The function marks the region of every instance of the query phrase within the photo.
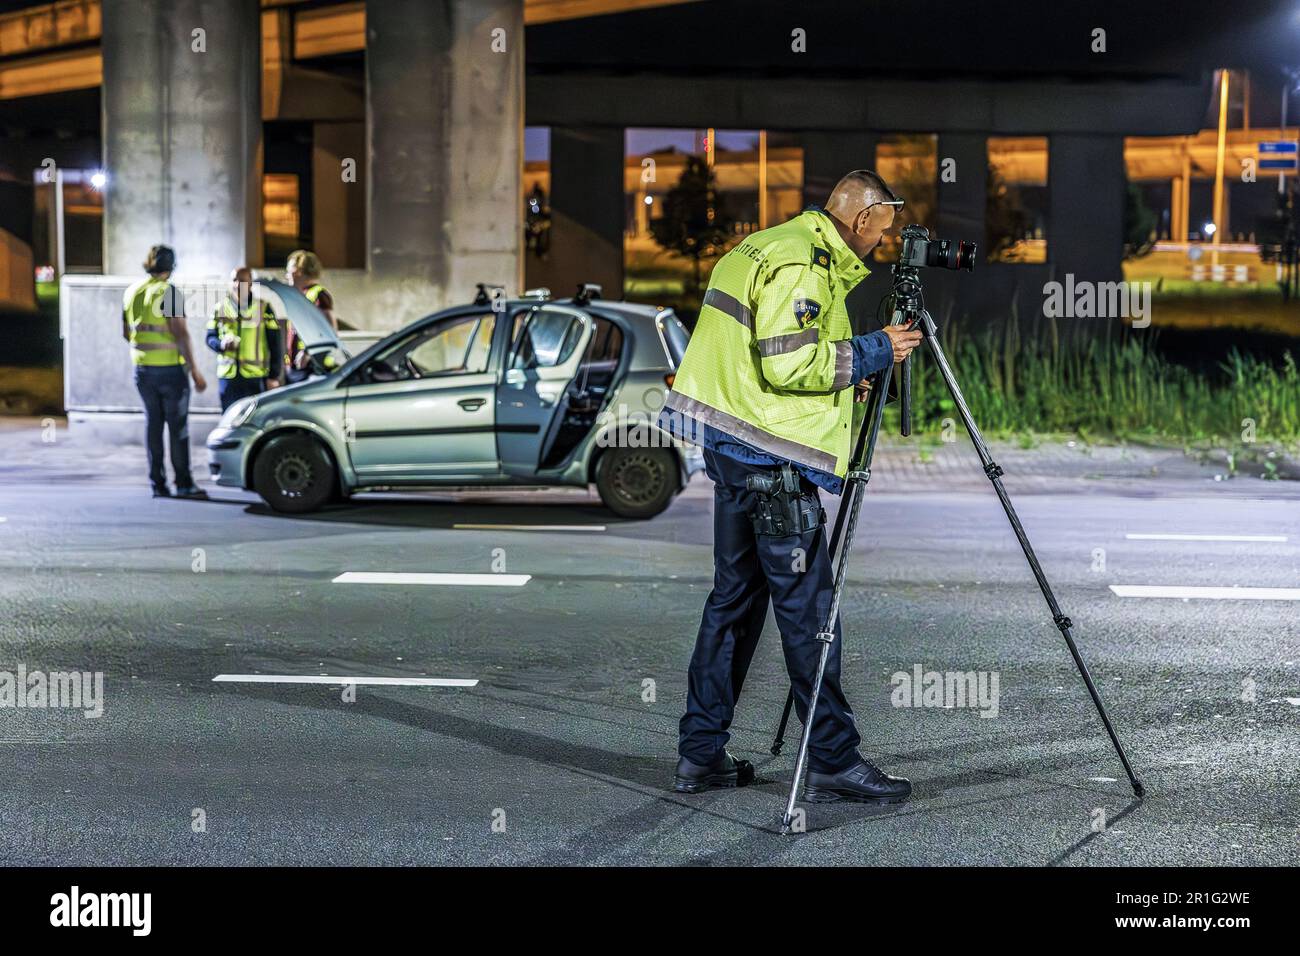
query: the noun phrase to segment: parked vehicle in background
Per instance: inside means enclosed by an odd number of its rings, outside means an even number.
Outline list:
[[[652,425],[690,335],[670,309],[601,299],[593,286],[571,299],[552,301],[544,290],[508,301],[481,288],[476,301],[422,317],[351,358],[341,353],[337,334],[299,292],[277,281],[260,284],[283,307],[315,360],[331,352],[342,366],[328,372],[320,362],[310,380],[237,402],[207,439],[210,471],[218,484],[253,489],[277,512],[304,513],[357,491],[484,486],[596,486],[605,505],[621,517],[648,518],[662,512],[703,462],[698,448],[678,445]]]

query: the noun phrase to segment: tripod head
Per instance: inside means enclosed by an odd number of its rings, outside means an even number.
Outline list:
[[[901,230],[902,244],[899,260],[891,266],[892,285],[884,300],[891,303],[890,325],[904,325],[909,331],[921,326],[926,337],[935,335],[936,327],[924,305],[924,296],[919,270],[923,267],[938,267],[952,270],[973,271],[976,249],[975,243],[959,240],[931,239],[926,228],[917,224],[910,224]],[[910,356],[903,361],[897,389],[900,401],[900,431],[903,437],[910,437],[912,412],[911,396],[912,370]]]

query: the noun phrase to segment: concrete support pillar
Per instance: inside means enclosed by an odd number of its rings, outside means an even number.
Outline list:
[[[558,296],[571,294],[581,282],[600,283],[607,298],[623,297],[624,266],[623,236],[625,224],[624,170],[625,136],[622,128],[577,128],[555,127],[551,129],[549,202],[551,211],[550,250],[547,261],[529,264],[529,284],[547,285]]]
[[[870,131],[849,131],[832,133],[809,131],[802,134],[804,175],[804,204],[824,205],[835,184],[847,173],[857,169],[875,169],[878,135]]]
[[[987,252],[986,217],[988,159],[987,154],[987,138],[982,134],[955,133],[939,135],[937,145],[938,166],[936,176],[938,207],[935,228],[940,238],[976,242],[981,260],[980,267]],[[951,182],[944,182],[945,167],[954,170]]]
[[[365,171],[364,124],[360,122],[322,122],[314,124],[312,162],[313,248],[328,269],[363,269],[365,264],[365,214],[364,209]],[[345,176],[344,164],[350,159],[356,160],[355,180]]]
[[[103,153],[107,176],[104,222],[104,268],[108,274],[136,275],[149,246],[163,241],[177,250],[179,272],[187,276],[218,275],[241,263],[257,248],[260,192],[258,161],[261,133],[259,0],[103,0]]]
[[[1072,273],[1077,281],[1118,281],[1122,279],[1124,205],[1126,192],[1126,173],[1123,151],[1123,137],[1115,135],[1058,134],[1049,139],[1047,254],[1055,279],[1064,282],[1066,273]]]
[[[372,312],[418,304],[425,310],[471,298],[476,281],[504,284],[513,295],[522,281],[523,0],[367,0],[367,24],[368,266],[373,282]]]

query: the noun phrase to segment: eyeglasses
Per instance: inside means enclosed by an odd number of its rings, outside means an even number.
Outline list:
[[[880,205],[893,207],[897,210],[902,208],[904,204],[904,200],[900,199],[893,199],[895,200],[873,202],[866,207],[866,211],[868,211],[875,206]]]

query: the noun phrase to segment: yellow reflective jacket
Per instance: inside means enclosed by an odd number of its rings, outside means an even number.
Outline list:
[[[825,212],[811,208],[786,223],[752,234],[720,259],[713,270],[700,314],[660,417],[660,426],[685,440],[696,440],[702,423],[770,454],[843,478],[847,471],[854,417],[852,327],[844,299],[869,271],[843,240]]]
[[[164,279],[149,276],[130,286],[123,294],[123,316],[133,364],[140,366],[161,367],[184,365],[184,360],[169,324],[169,316],[184,316],[183,303],[179,290]]]
[[[233,300],[227,297],[216,309],[207,326],[208,333],[214,334],[219,344],[227,337],[239,338],[239,346],[229,351],[219,348],[217,362],[218,376],[223,379],[243,378],[248,379],[266,378],[270,373],[271,350],[268,341],[268,333],[278,336],[278,325],[271,306],[262,300],[253,299],[245,309],[237,310]]]

